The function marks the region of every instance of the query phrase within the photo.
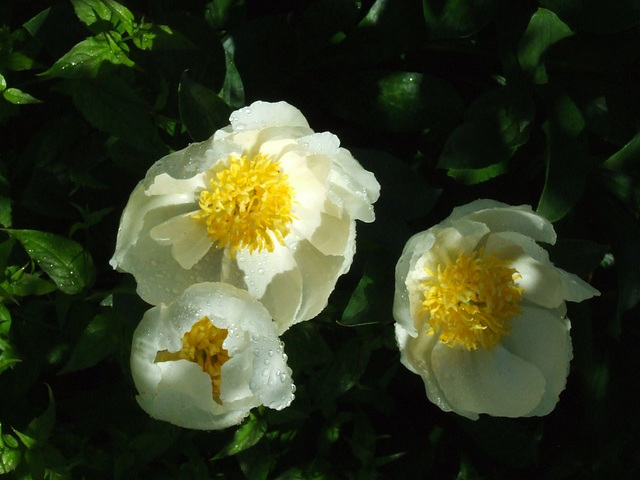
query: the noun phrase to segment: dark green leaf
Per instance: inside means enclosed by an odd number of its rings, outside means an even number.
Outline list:
[[[16,88],[9,88],[1,92],[5,99],[11,103],[20,105],[21,104],[26,104],[41,103],[41,101],[31,95]]]
[[[267,428],[267,424],[263,419],[250,414],[249,418],[238,428],[234,434],[233,439],[219,452],[214,456],[212,460],[223,458],[229,456],[235,455],[247,449],[252,447],[259,442],[266,432]]]
[[[76,242],[54,234],[32,230],[8,230],[9,233],[21,243],[29,255],[39,266],[56,284],[61,291],[68,294],[75,294],[83,291],[93,283],[95,275],[95,268],[91,256]]]
[[[245,9],[244,0],[212,0],[207,3],[205,7],[205,18],[209,25],[215,30],[224,30],[232,26],[245,16]]]
[[[442,79],[421,73],[405,72],[369,71],[341,77],[338,83],[329,82],[330,90],[327,96],[335,113],[348,120],[380,130],[395,132],[417,132],[455,123],[461,115],[463,107],[461,98],[453,87]]]
[[[395,262],[387,261],[384,256],[374,254],[367,261],[364,274],[353,293],[339,323],[346,326],[354,326],[378,323],[389,323],[393,321],[391,310],[394,286],[394,280]]]
[[[128,57],[129,47],[122,41],[118,32],[111,32],[101,33],[93,37],[87,38],[76,45],[67,53],[58,60],[46,71],[41,74],[51,76],[65,78],[72,78],[97,77],[106,65],[123,65],[131,67],[135,64]]]
[[[592,165],[588,154],[584,120],[579,110],[570,98],[564,93],[549,88],[540,90],[545,100],[549,116],[547,128],[547,168],[544,188],[537,208],[538,212],[553,222],[558,220],[565,216],[577,201],[583,192],[587,176]]]
[[[593,271],[601,262],[604,256],[609,250],[609,246],[599,244],[586,240],[581,240],[559,239],[555,245],[546,247],[550,253],[550,257],[556,266],[582,277],[585,277]]]
[[[219,95],[227,104],[230,107],[235,109],[240,108],[245,105],[245,95],[242,80],[233,60],[233,43],[230,36],[222,43],[225,51],[226,72],[222,88]]]
[[[41,27],[47,18],[51,10],[50,6],[39,13],[23,24],[24,28],[28,31],[31,36],[36,36]]]
[[[12,223],[12,211],[11,200],[9,197],[9,186],[7,181],[4,176],[0,172],[0,225],[6,228],[11,227]]]
[[[622,171],[637,172],[640,164],[640,132],[638,132],[625,146],[606,160],[602,166],[613,171]]]
[[[538,0],[541,5],[553,11],[575,30],[593,32],[608,33],[621,31],[632,27],[640,23],[640,3],[634,0],[617,0],[613,2],[605,2],[586,0]]]
[[[258,480],[266,480],[271,469],[275,463],[275,459],[270,455],[269,442],[263,441],[256,444],[256,445],[239,453],[237,458],[240,468],[247,479]]]
[[[189,133],[194,141],[202,141],[211,137],[216,130],[229,124],[229,117],[231,112],[228,106],[217,94],[205,87],[193,81],[188,78],[187,72],[182,73],[179,89],[179,104],[181,117]]]
[[[455,0],[422,0],[424,15],[431,39],[463,38],[475,33],[483,27],[492,19],[500,5],[499,0],[469,0],[465,1]]]
[[[121,328],[119,323],[114,316],[106,314],[99,314],[94,317],[81,334],[76,344],[66,365],[60,370],[59,374],[65,374],[91,367],[103,360],[117,350],[120,338],[119,333]]]
[[[518,45],[518,58],[523,71],[528,74],[532,82],[536,84],[542,84],[547,83],[548,79],[546,68],[544,64],[544,56],[549,47],[562,39],[573,35],[571,29],[563,22],[552,11],[540,8],[532,16],[529,24]]]
[[[27,427],[25,433],[31,437],[39,441],[46,440],[52,432],[56,416],[56,410],[54,397],[51,388],[47,385],[49,400],[49,404],[46,410],[39,416],[33,419]]]
[[[166,148],[161,142],[151,116],[150,108],[138,94],[125,82],[117,77],[111,77],[108,82],[87,81],[68,82],[60,88],[72,96],[74,103],[90,123],[103,132],[114,135],[146,152],[159,156],[166,153]]]
[[[503,162],[485,167],[476,169],[450,169],[447,173],[447,175],[453,178],[458,182],[465,185],[472,185],[485,182],[505,173],[508,171],[508,161],[503,161]]]
[[[320,333],[318,325],[311,322],[303,322],[296,327],[288,330],[282,336],[289,359],[288,363],[294,371],[305,371],[315,366],[324,364],[334,355]]]

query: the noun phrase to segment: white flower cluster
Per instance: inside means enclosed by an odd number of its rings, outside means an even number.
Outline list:
[[[139,392],[138,403],[152,416],[187,428],[218,429],[240,423],[252,407],[262,404],[278,410],[291,404],[294,385],[279,336],[293,324],[315,317],[324,308],[339,276],[349,270],[355,250],[355,220],[374,221],[373,204],[379,196],[379,183],[341,146],[335,134],[313,132],[301,112],[285,102],[258,102],[232,113],[229,126],[215,132],[212,138],[166,156],[153,165],[131,195],[121,219],[112,267],[134,275],[141,298],[156,306],[147,312],[133,336],[131,370]]]

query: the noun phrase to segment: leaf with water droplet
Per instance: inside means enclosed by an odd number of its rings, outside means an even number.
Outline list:
[[[20,242],[30,256],[38,265],[55,283],[60,291],[67,294],[77,294],[90,287],[95,279],[95,268],[92,258],[88,252],[83,249],[81,245],[74,241],[51,233],[32,230],[6,230],[9,234]]]

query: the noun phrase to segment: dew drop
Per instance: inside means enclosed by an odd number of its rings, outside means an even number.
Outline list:
[[[262,375],[263,377],[267,377],[269,374],[269,369],[266,368],[262,370]]]
[[[268,353],[269,357],[272,357],[274,355],[274,351],[273,350],[269,350]]]

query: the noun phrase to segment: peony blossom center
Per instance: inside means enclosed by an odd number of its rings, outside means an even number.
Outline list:
[[[220,396],[221,374],[221,367],[230,357],[222,345],[229,332],[225,329],[221,329],[213,325],[209,318],[205,316],[193,325],[191,329],[185,333],[182,339],[182,350],[172,353],[165,350],[157,353],[155,362],[174,361],[184,359],[198,364],[211,378],[213,395],[214,399],[218,400]]]
[[[522,313],[519,305],[524,289],[515,285],[515,281],[521,277],[516,270],[508,266],[509,262],[501,259],[494,254],[483,256],[483,250],[472,252],[470,256],[462,252],[455,262],[443,269],[439,264],[437,272],[425,269],[432,279],[424,283],[422,310],[430,313],[429,324],[434,332],[440,332],[440,341],[452,347],[461,346],[471,351],[479,348],[490,349],[498,345],[511,329],[511,321]]]
[[[266,250],[270,252],[274,251],[274,239],[284,246],[284,239],[290,232],[289,225],[294,218],[291,212],[294,193],[287,176],[281,170],[280,164],[266,156],[259,154],[252,159],[231,157],[229,166],[216,174],[215,178],[211,179],[209,189],[200,192],[199,201],[200,210],[191,217],[205,223],[208,235],[217,247],[221,249],[229,245],[232,257],[239,249],[248,248],[250,252]]]

